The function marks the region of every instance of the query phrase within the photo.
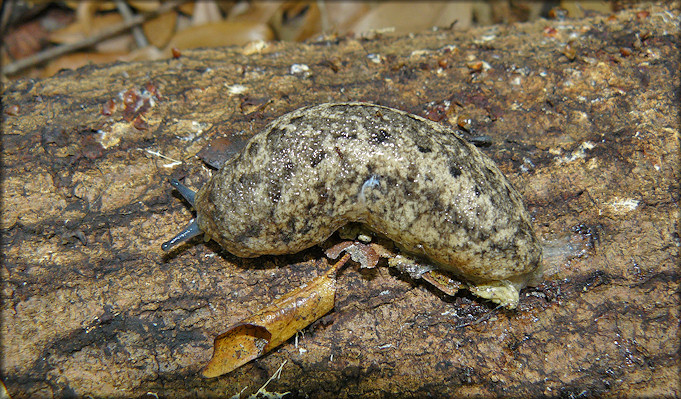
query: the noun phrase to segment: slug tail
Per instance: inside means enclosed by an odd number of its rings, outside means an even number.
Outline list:
[[[189,225],[184,228],[180,233],[168,241],[164,242],[161,247],[163,251],[167,251],[178,244],[186,241],[203,233],[200,229],[195,219],[192,219]]]

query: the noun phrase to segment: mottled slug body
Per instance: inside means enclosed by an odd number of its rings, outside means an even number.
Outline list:
[[[240,257],[293,253],[323,242],[335,231],[349,222],[360,222],[373,231],[391,239],[405,252],[422,258],[469,281],[475,294],[515,308],[519,290],[540,273],[541,250],[521,198],[492,160],[447,127],[405,112],[381,106],[359,103],[331,103],[296,110],[273,121],[260,133],[254,136],[242,151],[226,163],[195,196],[198,228],[228,251]]]

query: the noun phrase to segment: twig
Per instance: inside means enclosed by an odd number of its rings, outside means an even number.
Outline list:
[[[13,1],[3,1],[0,7],[0,33],[5,34],[6,28],[8,26],[12,12],[13,12],[13,6],[15,5]]]
[[[16,61],[8,65],[3,68],[3,73],[9,75],[16,73],[21,70],[71,52],[77,50],[91,46],[106,38],[113,36],[142,23],[149,19],[169,11],[188,1],[189,0],[177,0],[172,2],[162,4],[159,8],[154,11],[144,15],[135,15],[129,20],[108,28],[104,29],[98,33],[82,40],[80,42],[53,47],[30,56]]]
[[[147,39],[143,31],[140,26],[137,25],[132,27],[132,31],[136,44],[140,48],[144,48],[149,44]],[[134,15],[131,10],[127,3],[123,0],[116,0],[115,2],[118,10],[124,18],[124,21],[129,21],[133,19]]]
[[[150,150],[149,149],[145,149],[146,152],[150,154],[167,160],[172,161],[172,162],[173,163],[164,165],[164,167],[172,167],[177,165],[182,164],[182,161],[179,161],[164,155],[159,152]]]
[[[284,366],[287,362],[287,360],[284,360],[283,362],[270,378],[268,380],[264,385],[262,385],[255,395],[257,397],[258,394],[264,395],[268,392],[265,389],[270,382],[274,379],[279,379],[281,376],[282,370]],[[289,392],[282,394],[282,396],[287,394]]]

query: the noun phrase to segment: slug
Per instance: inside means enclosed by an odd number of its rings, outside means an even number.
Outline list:
[[[338,229],[350,222],[361,222],[366,228],[395,242],[402,251],[463,279],[475,294],[510,308],[517,306],[519,290],[540,277],[542,252],[521,197],[491,159],[448,127],[396,109],[364,103],[329,103],[299,109],[276,119],[257,134],[196,193],[173,180],[173,184],[196,210],[196,217],[185,230],[161,246],[164,250],[201,233],[239,258],[294,253],[323,242]]]

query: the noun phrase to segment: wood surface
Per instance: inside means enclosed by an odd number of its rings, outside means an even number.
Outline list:
[[[255,392],[285,361],[280,377],[266,386],[270,392],[292,392],[288,397],[361,397],[559,396],[563,397],[680,395],[679,372],[679,3],[663,3],[603,16],[478,28],[466,32],[445,29],[411,35],[327,36],[303,43],[263,43],[244,47],[183,51],[179,59],[85,67],[44,79],[9,82],[3,93],[2,180],[2,378],[12,398],[85,396],[100,397],[224,397]],[[350,99],[387,105],[453,125],[468,118],[472,121],[463,137],[488,136],[492,144],[484,148],[524,196],[546,250],[546,281],[522,292],[518,310],[504,311],[463,291],[451,299],[384,266],[365,271],[352,264],[338,276],[335,310],[277,349],[223,377],[205,380],[198,373],[212,355],[213,337],[324,271],[327,266],[320,247],[292,255],[241,259],[197,239],[165,255],[159,246],[189,222],[192,213],[166,181],[178,178],[199,189],[213,171],[197,154],[219,137],[242,142],[278,116],[303,106]]]

